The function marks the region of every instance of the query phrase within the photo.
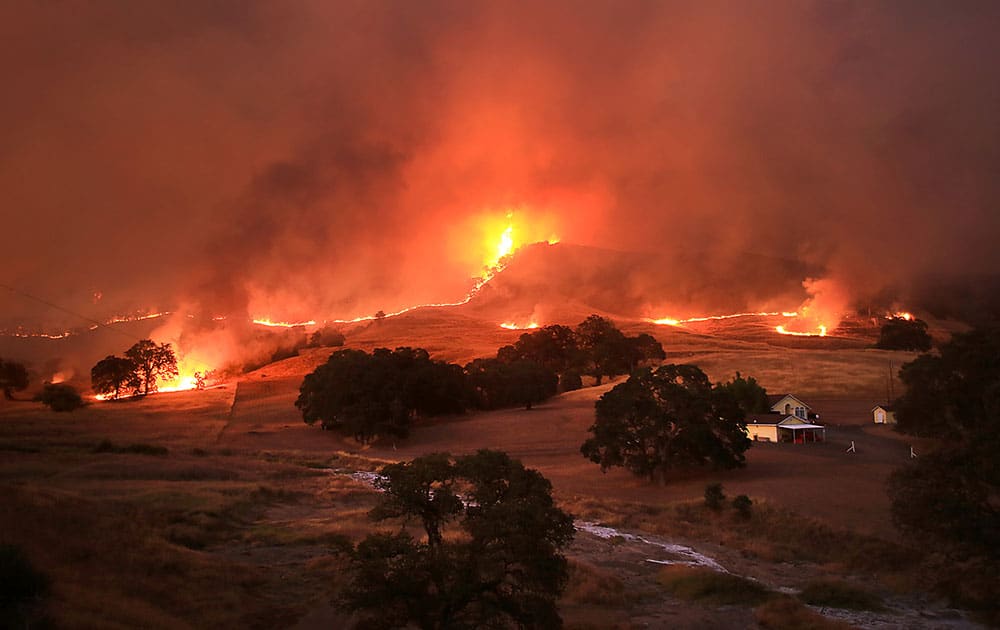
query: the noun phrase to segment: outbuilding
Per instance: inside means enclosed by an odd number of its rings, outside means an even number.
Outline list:
[[[877,405],[872,410],[874,422],[876,424],[896,424],[896,419],[894,407],[888,405]]]

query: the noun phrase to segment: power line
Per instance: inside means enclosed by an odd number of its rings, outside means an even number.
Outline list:
[[[96,326],[121,335],[132,340],[141,341],[138,337],[121,330],[114,328],[103,322],[91,318],[72,310],[59,305],[37,296],[0,282],[0,287],[14,293],[52,308],[74,316],[96,325]]]

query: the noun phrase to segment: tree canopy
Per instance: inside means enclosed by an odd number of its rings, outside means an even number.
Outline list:
[[[475,401],[478,407],[488,409],[512,406],[523,406],[527,409],[531,409],[532,405],[544,401],[557,393],[559,379],[554,371],[536,362],[522,359],[508,362],[498,359],[475,359],[464,368],[469,385],[473,392]]]
[[[22,363],[0,359],[0,387],[3,391],[4,397],[9,400],[13,400],[13,392],[18,391],[22,391],[28,387],[29,379],[26,367]]]
[[[746,414],[767,413],[770,408],[766,391],[753,376],[744,379],[738,370],[734,378],[730,381],[717,384],[716,387],[731,394]]]
[[[300,410],[306,423],[312,424],[319,420],[324,428],[340,430],[365,444],[379,436],[406,437],[414,415],[429,416],[461,412],[465,409],[466,389],[463,372],[459,366],[430,359],[426,350],[401,347],[393,351],[379,347],[370,354],[359,350],[348,349],[334,352],[325,363],[305,377],[295,404]]]
[[[169,343],[157,344],[149,339],[143,339],[136,343],[125,352],[125,357],[135,365],[135,373],[139,380],[141,393],[148,394],[157,390],[157,380],[164,378],[176,377],[178,373],[176,357]]]
[[[900,377],[906,386],[905,393],[895,402],[898,432],[937,439],[936,445],[893,473],[888,483],[893,521],[900,529],[936,553],[928,573],[934,575],[940,588],[964,605],[986,609],[995,622],[1000,622],[1000,328],[995,327],[957,334],[940,348],[940,356],[923,355],[901,367]]]
[[[96,394],[109,397],[117,400],[127,389],[135,394],[139,391],[142,381],[137,372],[137,368],[134,362],[127,358],[110,355],[97,363],[91,370],[91,381],[92,389]]]
[[[627,336],[618,329],[612,321],[594,314],[589,316],[574,329],[560,325],[550,325],[531,332],[522,334],[515,344],[502,347],[497,351],[497,358],[503,362],[530,361],[541,365],[560,375],[581,372],[593,376],[598,384],[607,376],[615,376],[631,372],[644,362],[662,361],[666,356],[660,343],[651,335],[644,333],[634,337]]]
[[[555,603],[568,578],[567,563],[561,552],[575,534],[571,517],[553,504],[550,483],[538,472],[527,468],[501,451],[482,450],[473,455],[455,458],[445,453],[427,455],[408,462],[386,466],[377,484],[384,492],[371,516],[378,520],[399,518],[403,528],[411,520],[419,520],[425,534],[417,540],[402,528],[398,533],[369,535],[353,551],[352,578],[342,597],[342,606],[359,614],[362,627],[393,628],[414,625],[421,628],[466,628],[497,627],[556,628],[562,626]],[[458,530],[454,537],[441,535],[448,526]]]
[[[43,387],[42,391],[36,395],[35,400],[46,405],[56,412],[69,412],[81,407],[84,405],[82,398],[74,387],[65,383],[46,383]]]
[[[528,333],[523,333],[515,344],[501,348],[497,351],[497,358],[506,362],[512,362],[522,360],[535,362],[547,368],[556,373],[561,373],[571,368],[579,362],[579,350],[575,334],[571,328],[561,325],[550,325]]]
[[[932,345],[932,340],[927,331],[929,326],[921,319],[908,319],[901,317],[893,317],[886,320],[881,327],[879,339],[876,344],[876,348],[891,350],[902,350],[929,351]]]
[[[729,391],[721,386],[712,387],[707,377],[697,366],[667,364],[654,371],[647,368],[638,371],[601,397],[595,405],[596,419],[590,430],[593,436],[580,447],[582,454],[605,469],[620,465],[638,475],[663,481],[670,470],[694,466],[711,465],[718,468],[734,468],[745,466],[745,452],[752,444],[747,436],[743,410]]]

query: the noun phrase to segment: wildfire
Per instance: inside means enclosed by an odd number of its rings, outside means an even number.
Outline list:
[[[780,325],[775,328],[777,333],[784,335],[807,337],[823,337],[827,335],[827,327],[824,325],[819,325],[817,332],[798,332],[786,330],[784,326]]]
[[[660,319],[648,320],[655,324],[661,325],[680,326],[686,323],[703,322],[707,321],[720,320],[758,316],[756,317],[772,316],[796,317],[798,314],[794,312],[746,312],[731,314],[694,317],[684,319],[664,318]]]
[[[0,335],[3,335],[22,338],[37,338],[57,340],[72,336],[79,333],[79,330],[67,330],[56,333],[38,332],[26,330],[23,328],[19,327],[13,331],[5,330],[0,330]],[[88,326],[87,330],[92,331],[96,330],[102,326],[108,326],[119,323],[145,320],[163,317],[171,313],[168,311],[136,315],[115,316],[100,323],[95,323]]]
[[[291,328],[295,327],[316,325],[316,320],[310,320],[302,322],[289,322],[273,321],[267,318],[256,318],[251,321],[255,324],[270,327]]]
[[[536,322],[532,321],[525,325],[521,325],[516,323],[510,322],[505,322],[500,324],[500,327],[505,329],[512,330],[525,330],[536,329],[541,326]]]
[[[692,317],[684,319],[667,318],[646,320],[658,325],[681,326],[688,323],[694,323],[710,321],[724,320],[747,317],[773,317],[798,318],[802,316],[797,311],[765,312],[747,312],[730,314]],[[827,335],[828,326],[820,324],[814,332],[800,332],[789,330],[782,324],[775,327],[776,332],[783,335],[810,337],[822,337]]]
[[[900,318],[909,321],[913,321],[914,317],[911,312],[899,311],[886,316],[889,318]]]

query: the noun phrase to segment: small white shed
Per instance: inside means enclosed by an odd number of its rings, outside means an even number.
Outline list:
[[[895,411],[893,407],[886,405],[877,405],[872,410],[874,422],[876,424],[895,424],[896,420]]]

